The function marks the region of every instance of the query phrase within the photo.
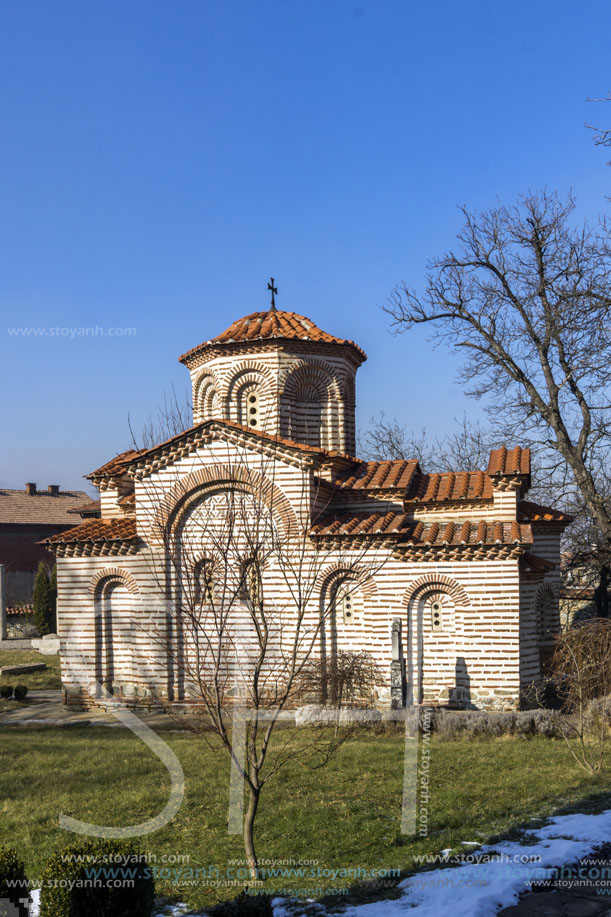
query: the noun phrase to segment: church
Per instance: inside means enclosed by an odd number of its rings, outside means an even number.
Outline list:
[[[302,315],[275,308],[272,289],[272,308],[237,319],[224,331],[179,357],[191,376],[194,426],[151,448],[130,450],[111,459],[88,476],[100,495],[100,515],[44,541],[56,555],[58,576],[58,631],[61,642],[63,695],[68,704],[93,705],[109,694],[134,706],[189,701],[202,668],[178,661],[192,658],[197,647],[233,627],[228,605],[235,608],[245,657],[249,656],[248,634],[240,624],[263,595],[274,607],[287,609],[283,624],[290,633],[294,602],[303,604],[300,627],[312,637],[311,656],[323,658],[342,651],[369,654],[380,675],[372,699],[380,709],[418,704],[502,710],[518,708],[541,677],[559,626],[560,537],[570,517],[527,500],[531,471],[529,450],[513,444],[491,451],[486,468],[431,474],[416,461],[361,461],[356,455],[355,423],[356,373],[367,356],[356,343],[329,334]],[[268,533],[280,550],[298,543],[300,575],[308,579],[295,590],[287,579],[294,557],[271,552],[254,572],[237,559],[240,548],[220,550],[220,528],[231,526],[231,545],[252,540],[251,523],[243,513],[246,497],[255,518],[274,517]],[[228,581],[246,581],[228,600]]]

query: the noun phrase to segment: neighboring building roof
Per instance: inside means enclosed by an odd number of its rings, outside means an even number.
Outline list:
[[[62,491],[51,493],[47,491],[37,491],[31,494],[24,490],[6,489],[0,489],[0,525],[63,525],[70,526],[74,524],[74,517],[69,513],[75,508],[86,502],[92,502],[87,492],[77,491]]]
[[[476,521],[432,523],[416,522],[406,514],[377,512],[338,515],[324,519],[312,527],[311,534],[315,536],[400,536],[400,543],[405,544],[440,546],[484,545],[505,544],[531,544],[533,540],[531,526],[512,522],[490,521],[486,520]]]
[[[95,543],[121,541],[135,541],[137,537],[136,522],[135,517],[87,520],[75,527],[43,540],[41,543],[49,545],[80,543]]]
[[[321,330],[308,318],[293,312],[270,309],[266,311],[252,313],[233,322],[226,330],[216,337],[201,344],[179,357],[180,362],[187,363],[192,357],[206,349],[220,345],[246,343],[273,340],[285,340],[350,346],[357,354],[361,363],[367,358],[365,352],[352,341],[336,337]]]

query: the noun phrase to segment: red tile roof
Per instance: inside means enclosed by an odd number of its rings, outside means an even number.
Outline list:
[[[97,469],[86,476],[88,478],[107,477],[111,477],[125,473],[125,464],[132,460],[147,450],[138,450],[130,449],[117,455],[113,458],[105,463]]]
[[[90,542],[135,541],[137,537],[135,516],[118,519],[94,519],[85,521],[81,524],[44,540],[43,544],[62,544]]]
[[[424,503],[449,501],[488,500],[492,499],[492,483],[490,477],[482,471],[423,474],[415,476],[405,498],[406,502],[413,503]]]
[[[516,447],[509,449],[505,447],[491,450],[487,472],[490,475],[530,475],[530,449],[526,448]]]
[[[323,519],[312,527],[311,532],[312,536],[400,536],[400,544],[443,546],[510,544],[529,544],[533,542],[531,526],[514,522],[486,521],[476,521],[431,523],[415,522],[407,513],[347,513]]]
[[[419,470],[418,462],[414,460],[406,461],[400,460],[380,461],[363,462],[356,471],[335,481],[336,486],[347,489],[362,490],[377,490],[394,489],[405,490]]]
[[[60,491],[54,494],[43,491],[30,495],[26,491],[9,489],[0,489],[0,524],[39,525],[74,525],[74,517],[69,515],[70,511],[86,502],[92,502],[87,492],[77,491]]]
[[[366,353],[352,341],[336,337],[321,330],[307,317],[291,312],[271,309],[263,312],[255,312],[237,320],[218,336],[201,344],[185,353],[178,359],[185,364],[192,357],[205,349],[219,345],[270,340],[294,340],[317,343],[346,345],[351,347],[357,354],[361,362],[366,359]]]
[[[526,522],[560,522],[568,524],[574,520],[571,515],[563,513],[562,511],[532,502],[523,500],[518,503],[517,510],[518,520]]]

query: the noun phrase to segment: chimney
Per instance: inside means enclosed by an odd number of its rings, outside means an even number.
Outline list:
[[[36,495],[37,490],[37,486],[36,483],[35,483],[30,482],[25,485],[26,489],[26,493],[29,495]]]
[[[48,493],[52,495],[59,495],[60,487],[60,485],[56,484],[49,484],[48,487]]]

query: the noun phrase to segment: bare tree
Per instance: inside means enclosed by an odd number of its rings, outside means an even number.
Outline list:
[[[514,207],[499,206],[479,215],[462,208],[465,221],[455,249],[430,262],[423,294],[403,285],[395,290],[386,308],[398,333],[418,324],[430,323],[435,341],[453,347],[466,358],[460,375],[470,395],[486,399],[491,426],[498,438],[536,447],[540,469],[554,491],[581,502],[600,534],[600,580],[608,579],[611,560],[611,507],[608,466],[611,441],[611,249],[608,224],[604,221],[593,228],[573,222],[574,200],[561,201],[554,192],[522,196]],[[601,592],[601,616],[609,614],[608,593]]]
[[[611,147],[611,128],[599,128],[586,123],[586,127],[594,132],[594,143],[598,146]],[[611,93],[607,93],[605,97],[597,99],[587,99],[592,102],[611,101]],[[606,164],[611,166],[611,161]]]
[[[552,661],[551,682],[563,703],[564,716],[559,719],[560,729],[571,753],[579,765],[590,774],[600,772],[611,725],[611,622],[603,619],[595,619],[584,623],[559,637]]]
[[[433,472],[475,470],[487,465],[490,450],[495,444],[489,432],[482,429],[480,423],[470,421],[465,414],[460,421],[455,419],[455,430],[444,437],[432,437],[425,428],[415,431],[401,425],[396,418],[388,419],[382,411],[378,416],[371,419],[369,426],[361,436],[359,442],[359,453],[368,460],[417,460],[424,472]]]
[[[345,596],[368,580],[383,562],[366,542],[346,550],[312,537],[312,504],[323,514],[327,505],[324,496],[310,493],[310,474],[302,473],[303,490],[290,505],[276,484],[274,452],[259,458],[234,445],[233,459],[218,472],[218,455],[211,451],[209,459],[218,476],[209,486],[198,489],[196,500],[179,498],[180,476],[169,486],[167,477],[155,484],[145,478],[146,497],[140,500],[141,511],[149,516],[142,536],[150,542],[150,572],[167,609],[167,624],[148,629],[159,663],[172,667],[178,700],[184,696],[197,716],[186,721],[216,747],[225,748],[249,801],[243,820],[243,840],[252,878],[258,877],[258,862],[255,845],[255,821],[264,787],[289,761],[299,760],[313,766],[323,766],[349,733],[338,728],[339,710],[334,724],[306,730],[277,729],[284,711],[294,703],[304,687],[304,673],[307,669],[312,689],[312,659],[322,657],[327,667],[337,652],[336,613]],[[326,575],[331,561],[334,573]]]
[[[156,413],[152,413],[147,416],[144,422],[139,436],[135,433],[130,416],[128,414],[128,423],[133,448],[140,449],[148,449],[177,435],[189,428],[193,421],[190,393],[186,393],[183,399],[179,399],[173,386],[170,394],[164,390],[163,403],[158,406]]]

